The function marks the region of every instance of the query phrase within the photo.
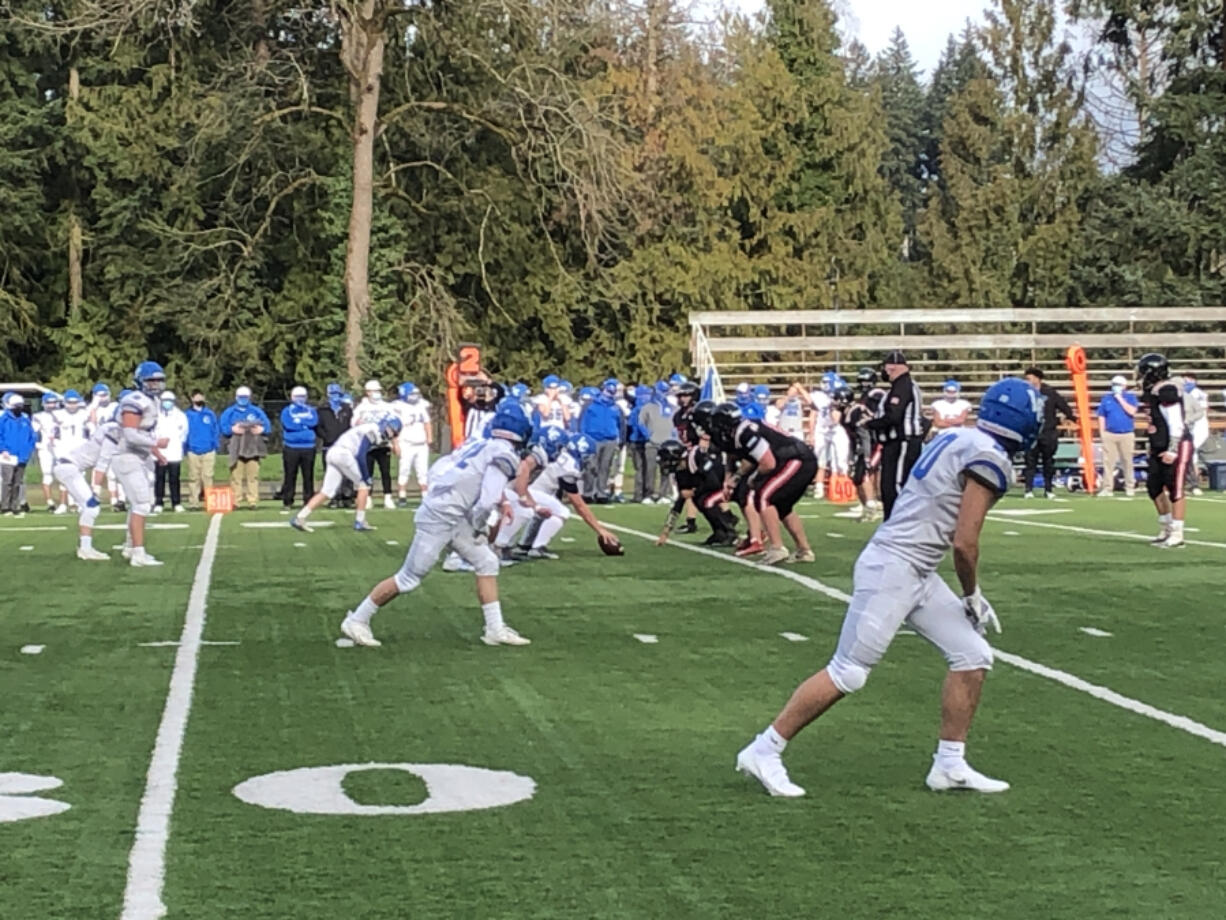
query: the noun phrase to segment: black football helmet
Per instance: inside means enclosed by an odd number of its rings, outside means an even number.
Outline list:
[[[881,405],[886,395],[886,391],[878,387],[873,387],[863,395],[864,403],[872,412],[876,413],[880,411]]]
[[[679,441],[670,439],[661,444],[657,452],[657,458],[661,469],[665,472],[673,472],[680,466],[686,455],[686,449]]]
[[[717,407],[716,403],[710,400],[705,400],[698,403],[693,409],[689,420],[693,428],[701,435],[710,435],[713,413]]]
[[[676,394],[678,400],[681,405],[692,405],[697,402],[700,392],[700,388],[694,382],[686,381],[678,386]],[[683,402],[683,398],[688,402]]]
[[[832,396],[833,404],[840,409],[844,409],[851,405],[855,399],[855,395],[849,386],[841,386],[836,389]]]
[[[737,428],[743,419],[740,407],[735,402],[725,402],[716,407],[711,417],[711,427],[710,434],[713,442],[723,450],[729,450],[733,445],[733,439]]]
[[[1170,377],[1169,363],[1165,356],[1155,353],[1147,353],[1140,358],[1137,363],[1136,374],[1141,388],[1147,390],[1155,384]]]
[[[877,371],[870,367],[861,367],[856,374],[856,379],[859,390],[861,394],[867,393],[877,381],[878,377]]]

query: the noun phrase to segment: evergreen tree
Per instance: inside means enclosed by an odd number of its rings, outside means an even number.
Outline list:
[[[910,261],[916,254],[914,238],[918,215],[923,203],[925,135],[924,128],[925,95],[918,79],[917,67],[901,29],[895,29],[889,47],[878,56],[874,65],[875,79],[880,88],[889,146],[882,159],[882,172],[900,202],[904,234],[902,247],[903,259]]]

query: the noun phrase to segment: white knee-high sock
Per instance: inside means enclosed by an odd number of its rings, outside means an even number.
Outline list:
[[[533,544],[533,548],[538,549],[544,549],[562,528],[565,522],[560,516],[553,515],[542,521],[536,538]]]

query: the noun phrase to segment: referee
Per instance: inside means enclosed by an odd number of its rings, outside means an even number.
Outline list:
[[[882,447],[880,474],[880,489],[884,518],[888,520],[895,502],[907,479],[921,451],[925,430],[922,394],[912,379],[906,358],[900,350],[894,350],[885,355],[882,368],[891,386],[878,410],[877,417],[865,423]]]

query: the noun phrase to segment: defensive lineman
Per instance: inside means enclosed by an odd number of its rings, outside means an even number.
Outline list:
[[[1032,443],[1042,421],[1041,396],[1022,379],[1008,377],[989,388],[980,407],[977,428],[950,430],[932,441],[915,465],[890,518],[880,526],[855,564],[853,593],[834,656],[826,667],[800,685],[777,718],[737,756],[737,769],[759,780],[772,796],[803,796],[804,790],[790,781],[780,755],[796,734],[846,695],[860,689],[904,621],[942,651],[950,667],[943,688],[940,740],[926,783],[931,790],[969,789],[988,793],[1005,791],[1009,785],[974,771],[965,760],[965,744],[985,676],[992,663],[992,651],[983,634],[989,624],[1000,631],[999,619],[983,595],[977,575],[980,531],[988,510],[1005,492],[1012,477],[1011,455]],[[960,600],[935,571],[951,545],[962,596]]]
[[[533,427],[521,410],[508,407],[497,412],[491,424],[491,437],[468,444],[440,473],[437,466],[431,474],[431,487],[415,514],[415,534],[399,572],[377,584],[355,610],[349,611],[341,625],[342,632],[359,645],[378,647],[381,643],[373,636],[369,623],[376,612],[400,594],[416,589],[449,546],[475,569],[477,594],[485,621],[482,642],[488,645],[526,645],[530,642],[504,623],[496,583],[501,563],[488,541],[488,533],[500,516],[506,486],[519,469],[518,449],[530,436]]]
[[[157,566],[163,564],[147,553],[144,546],[145,518],[151,511],[153,502],[152,479],[152,462],[166,463],[160,451],[168,445],[167,438],[158,439],[155,432],[159,412],[158,398],[165,388],[165,373],[157,362],[145,361],[138,366],[134,375],[136,389],[123,396],[118,405],[119,439],[110,467],[124,492],[128,503],[128,537],[123,552],[133,566]]]
[[[372,486],[372,476],[370,464],[370,453],[373,448],[389,444],[393,452],[399,451],[396,439],[402,428],[399,418],[388,415],[376,421],[365,421],[345,431],[327,451],[325,458],[326,466],[324,479],[321,488],[289,522],[291,527],[304,532],[313,532],[307,520],[313,511],[336,496],[346,480],[353,484],[356,490],[355,531],[366,532],[376,530],[365,518]]]

